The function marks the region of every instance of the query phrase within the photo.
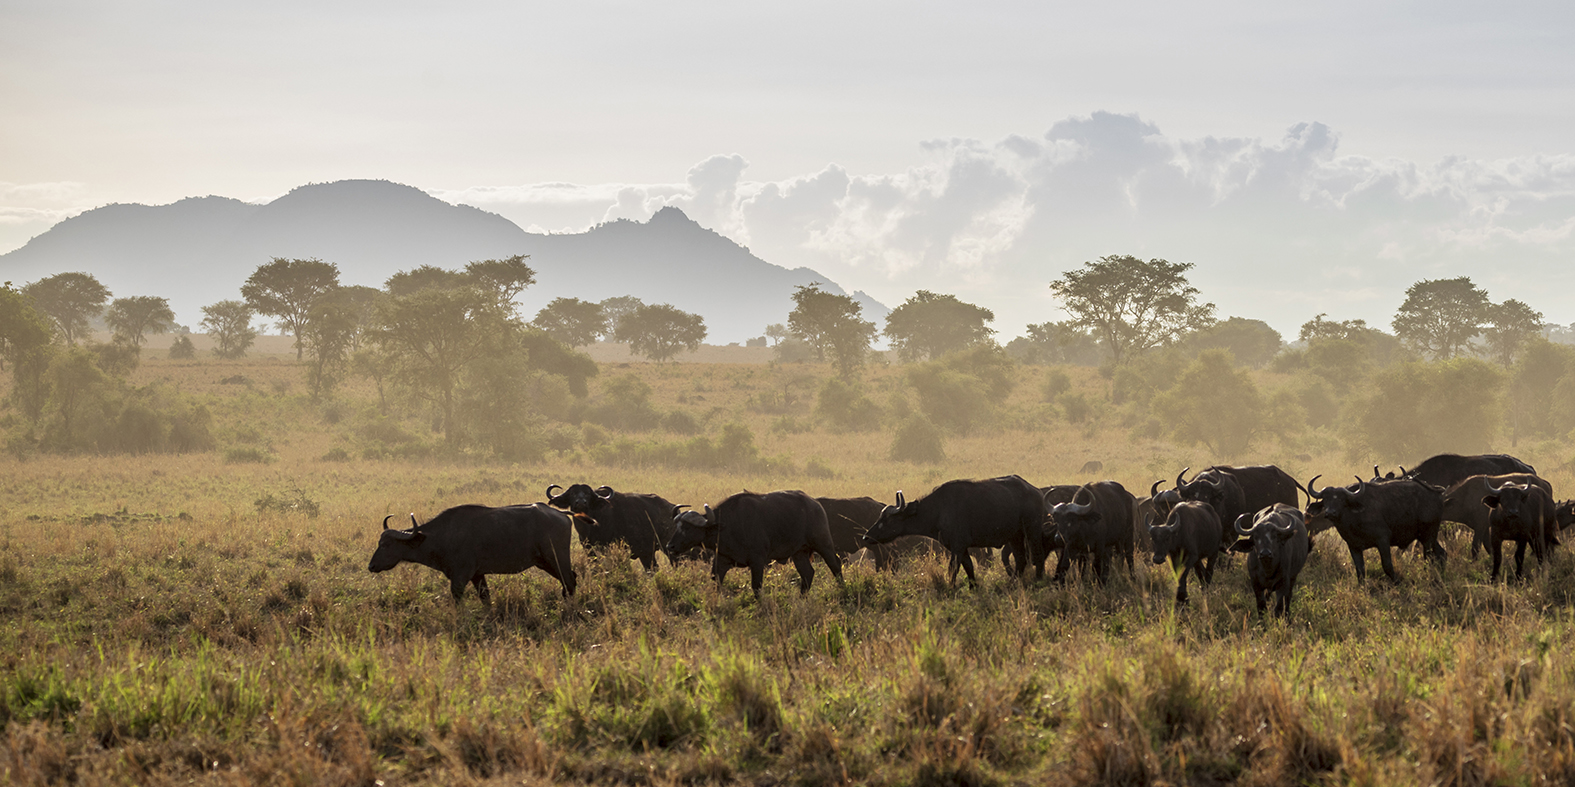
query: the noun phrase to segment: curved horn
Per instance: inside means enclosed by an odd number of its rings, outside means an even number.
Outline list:
[[[556,496],[554,492],[555,489],[560,491],[564,488],[557,484],[551,484],[546,490],[546,496],[549,500]]]
[[[1223,480],[1215,477],[1204,478],[1204,482],[1215,489],[1219,489],[1223,484]],[[1194,479],[1196,482],[1196,477]]]
[[[388,521],[392,518],[393,515],[389,515],[384,518],[382,525],[384,531],[389,529],[388,525]]]
[[[1406,476],[1408,472],[1404,466],[1399,466],[1400,474],[1402,477]]]
[[[677,517],[678,515],[683,509],[690,508],[689,504],[681,504],[679,505],[674,505],[671,514],[672,517]]]
[[[409,514],[412,525],[412,531],[413,531],[419,528],[419,524],[416,519],[413,512]]]
[[[596,495],[604,499],[610,499],[615,491],[609,486],[603,485],[595,490]]]
[[[712,514],[712,510],[709,504],[704,504],[704,515],[707,521],[714,523],[715,521]]]
[[[1151,485],[1150,496],[1152,498],[1158,494],[1158,487],[1163,483],[1163,479],[1158,481],[1156,481]]]
[[[1188,466],[1179,473],[1176,479],[1176,488],[1180,488],[1185,483],[1184,480],[1185,473],[1190,470],[1190,466]]]
[[[1238,535],[1246,537],[1250,537],[1256,528],[1256,523],[1251,527],[1244,529],[1242,526],[1242,520],[1247,519],[1250,523],[1251,519],[1251,515],[1247,514],[1240,514],[1233,524],[1233,528]]]
[[[906,507],[906,502],[902,491],[898,490],[896,493],[896,505],[895,507],[896,511],[901,511]]]
[[[1284,533],[1291,532],[1294,528],[1294,522],[1289,521],[1283,526],[1279,525],[1280,518],[1275,518],[1268,521],[1277,532]]]
[[[1352,493],[1355,495],[1361,495],[1365,487],[1366,482],[1361,479],[1357,476],[1357,489]]]
[[[1373,476],[1374,480],[1381,478],[1382,474],[1381,474],[1379,465],[1373,465]]]
[[[1324,497],[1313,489],[1313,484],[1322,476],[1320,475],[1316,475],[1307,483],[1305,491],[1311,499],[1321,500]]]
[[[1502,485],[1496,485],[1490,481],[1487,484],[1488,491],[1492,493],[1498,493],[1513,482],[1506,482]]]

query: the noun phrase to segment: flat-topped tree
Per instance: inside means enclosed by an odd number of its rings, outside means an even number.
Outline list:
[[[112,329],[117,340],[138,348],[144,343],[146,333],[164,333],[176,327],[173,312],[166,298],[151,296],[133,296],[114,300],[106,313],[106,321]]]
[[[1425,280],[1413,284],[1406,292],[1406,297],[1391,323],[1401,341],[1420,354],[1439,360],[1447,360],[1461,354],[1482,331],[1491,305],[1486,292],[1472,283],[1468,276],[1453,279]]]
[[[707,332],[702,316],[682,311],[668,304],[644,305],[621,319],[615,340],[628,342],[632,351],[659,363],[668,361],[681,350],[693,351],[699,347]]]
[[[608,333],[608,322],[600,304],[573,298],[558,297],[538,312],[531,324],[549,335],[555,340],[569,347],[582,347],[594,343],[597,338]]]
[[[863,366],[876,330],[875,323],[862,319],[862,308],[851,296],[839,295],[821,290],[819,281],[808,285],[799,285],[792,296],[796,307],[789,313],[788,326],[791,332],[814,348],[820,360],[831,360],[842,377],[849,378]]]
[[[32,298],[37,308],[54,322],[62,337],[71,346],[89,333],[91,319],[101,314],[112,293],[93,276],[80,272],[66,272],[43,278],[25,286],[21,291]]]
[[[887,315],[883,331],[904,361],[932,359],[972,347],[991,343],[994,330],[985,324],[994,320],[994,313],[988,309],[961,301],[953,295],[921,290]]]
[[[1214,304],[1196,302],[1199,291],[1188,283],[1185,273],[1193,267],[1192,263],[1172,263],[1162,259],[1143,260],[1129,255],[1111,255],[1083,264],[1083,268],[1065,272],[1061,278],[1051,283],[1049,287],[1071,317],[1066,323],[1075,328],[1092,330],[1111,352],[1113,363],[1120,365],[1151,348],[1174,342],[1186,333],[1201,330],[1214,324]]]
[[[240,289],[243,299],[259,314],[277,317],[282,325],[292,332],[299,361],[304,355],[302,336],[313,302],[320,296],[339,286],[339,272],[336,265],[316,259],[295,259],[275,258],[270,262],[259,266]]]

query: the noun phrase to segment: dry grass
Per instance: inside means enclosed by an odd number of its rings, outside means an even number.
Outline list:
[[[1210,460],[1199,451],[1131,438],[1123,428],[1036,419],[1039,371],[1029,369],[995,430],[947,442],[948,461],[932,468],[887,462],[888,433],[772,432],[777,415],[749,409],[760,392],[803,386],[797,417],[808,420],[814,386],[790,381],[825,369],[757,365],[604,367],[603,375],[640,374],[659,408],[688,410],[711,426],[738,418],[750,426],[763,453],[785,457],[790,468],[752,475],[593,465],[578,448],[522,467],[462,459],[338,462],[321,459],[346,427],[300,397],[299,370],[276,357],[236,362],[147,362],[137,373],[207,398],[226,442],[262,438],[276,457],[270,464],[225,464],[218,456],[42,457],[2,460],[0,528],[0,783],[97,783],[493,784],[603,783],[986,784],[1436,784],[1569,783],[1575,770],[1575,674],[1570,665],[1575,558],[1564,552],[1526,584],[1489,584],[1486,561],[1464,562],[1466,539],[1450,538],[1451,563],[1442,575],[1410,553],[1397,560],[1404,583],[1354,585],[1343,544],[1321,535],[1288,621],[1257,620],[1239,560],[1177,613],[1169,569],[1141,562],[1135,578],[1120,571],[1108,587],[1020,585],[991,568],[978,591],[948,587],[941,563],[918,563],[896,577],[853,564],[844,587],[823,580],[801,599],[790,567],[772,569],[758,604],[736,575],[720,593],[698,565],[645,574],[622,556],[589,560],[576,551],[582,592],[567,602],[540,572],[496,579],[490,608],[471,597],[456,611],[437,572],[411,565],[377,577],[364,570],[382,515],[414,510],[423,518],[458,502],[498,504],[538,500],[547,484],[586,480],[699,504],[740,490],[797,487],[822,495],[915,495],[948,478],[1016,472],[1039,484],[1070,482],[1089,458],[1132,489]],[[1243,460],[1284,462],[1295,475],[1343,477],[1359,470],[1314,436]],[[301,494],[320,505],[318,516],[257,508],[264,495]],[[900,393],[900,369],[876,368],[865,387],[881,403]],[[1517,452],[1540,467],[1562,466],[1554,445]],[[797,470],[819,457],[836,477],[811,480]],[[363,407],[370,389],[353,386],[340,399]],[[1100,379],[1078,372],[1073,383],[1096,395]]]

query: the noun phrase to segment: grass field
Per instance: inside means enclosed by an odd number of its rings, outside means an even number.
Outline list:
[[[762,392],[788,391],[790,415],[806,423],[821,368],[734,364],[605,364],[593,390],[619,374],[639,375],[659,409],[690,411],[707,432],[742,419],[771,463],[752,475],[596,463],[578,446],[526,466],[441,458],[363,460],[335,452],[377,395],[357,382],[327,407],[307,401],[293,356],[269,355],[239,362],[146,360],[135,381],[163,380],[209,404],[221,448],[205,455],[5,458],[0,536],[0,783],[541,784],[554,783],[701,784],[1567,784],[1575,782],[1574,558],[1564,551],[1526,583],[1489,584],[1486,561],[1464,558],[1469,540],[1451,533],[1443,572],[1408,553],[1397,560],[1404,582],[1356,585],[1336,534],[1320,535],[1289,620],[1258,620],[1239,559],[1177,613],[1171,569],[1143,561],[1105,587],[1017,583],[993,565],[977,590],[948,586],[943,563],[917,563],[896,576],[850,564],[843,587],[822,570],[805,598],[790,567],[773,568],[758,603],[737,571],[719,592],[702,566],[667,567],[650,576],[623,557],[576,558],[581,592],[567,601],[540,571],[494,579],[490,608],[470,597],[456,610],[439,573],[413,565],[374,577],[365,570],[383,515],[413,511],[424,520],[452,504],[537,502],[548,484],[587,481],[699,505],[744,489],[801,488],[815,495],[916,496],[946,479],[1017,473],[1040,485],[1075,482],[1088,459],[1133,490],[1214,461],[1202,451],[1139,438],[1105,420],[1066,424],[1038,402],[1042,370],[1029,369],[994,427],[946,441],[947,461],[924,467],[887,460],[891,433],[775,430],[784,415],[751,408]],[[1313,434],[1236,459],[1339,480],[1367,470],[1327,435]],[[1562,491],[1575,482],[1556,443],[1516,448]],[[866,386],[877,400],[899,394],[901,369],[877,368]],[[1098,396],[1099,378],[1076,369],[1074,384]]]

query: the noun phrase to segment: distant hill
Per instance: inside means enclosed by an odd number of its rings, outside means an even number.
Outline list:
[[[541,235],[527,232],[501,216],[472,207],[451,205],[412,187],[384,181],[354,180],[303,186],[263,206],[215,196],[185,199],[163,207],[120,203],[90,210],[60,223],[0,259],[0,278],[20,284],[68,270],[92,273],[117,296],[156,295],[169,298],[180,322],[196,329],[202,305],[239,297],[239,287],[257,266],[275,257],[317,258],[338,264],[342,283],[380,287],[392,273],[426,264],[455,269],[470,261],[528,253],[539,282],[520,298],[521,310],[528,318],[555,296],[595,300],[631,294],[650,303],[666,303],[705,316],[711,343],[736,342],[762,334],[766,324],[785,322],[795,286],[820,281],[828,291],[845,292],[826,277],[808,268],[788,269],[768,263],[732,241],[695,223],[677,208],[662,208],[647,223],[619,220],[576,234]],[[889,310],[859,291],[866,318],[880,322]]]

